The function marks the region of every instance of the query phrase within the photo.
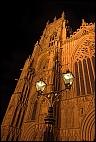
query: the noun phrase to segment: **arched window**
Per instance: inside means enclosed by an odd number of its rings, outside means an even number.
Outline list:
[[[96,84],[94,82],[94,78],[93,74],[92,67],[90,59],[91,58],[87,58],[88,67],[90,79],[91,83],[92,90],[94,93],[95,88],[94,84]]]
[[[96,57],[92,56],[92,61],[94,69],[94,73],[95,71],[95,58]]]
[[[45,55],[45,56],[40,59],[38,66],[38,70],[44,70],[48,69],[48,65],[49,61],[48,57],[44,57],[48,55]]]
[[[83,61],[84,73],[86,85],[87,93],[90,94],[91,92],[90,84],[89,79],[87,67],[86,60],[84,58]]]
[[[54,42],[57,37],[57,32],[55,32],[50,36],[49,47],[54,45],[56,43]]]
[[[76,84],[77,94],[80,94],[78,93],[83,94],[87,93],[89,94],[93,92],[94,92],[94,88],[95,88],[94,86],[95,82],[94,84],[95,80],[94,82],[95,79],[94,78],[95,74],[94,76],[95,72],[95,64],[94,49],[95,45],[94,47],[94,42],[90,40],[85,40],[74,52],[73,56],[73,60],[75,60],[75,71],[76,80]],[[80,74],[78,75],[76,75],[76,74]],[[91,58],[89,57],[92,56]],[[78,78],[76,77],[78,76]]]
[[[80,79],[80,83],[81,89],[81,94],[83,94],[84,96],[85,92],[84,81],[83,73],[82,64],[80,60],[79,63],[79,71],[80,77],[79,75]]]
[[[78,69],[78,65],[76,61],[75,63],[75,72],[76,84],[76,89],[78,97],[80,94],[80,89],[79,78]]]
[[[35,120],[36,116],[37,104],[37,99],[34,104],[32,115],[31,119],[34,120]]]

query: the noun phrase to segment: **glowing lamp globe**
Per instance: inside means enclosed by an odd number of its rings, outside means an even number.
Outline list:
[[[65,86],[66,89],[70,89],[72,85],[74,78],[73,74],[68,70],[68,71],[65,72],[67,73],[63,73],[63,78]]]
[[[36,87],[37,91],[42,91],[43,92],[46,86],[46,84],[41,80],[37,82],[36,83]]]

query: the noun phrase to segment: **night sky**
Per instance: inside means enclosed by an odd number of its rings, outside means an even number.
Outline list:
[[[69,21],[69,25],[72,29],[72,31],[75,31],[81,24],[82,18],[83,18],[88,22],[94,22],[95,20],[95,13],[94,15],[95,4],[92,0],[88,1],[82,1],[62,0],[45,0],[39,1],[41,0],[36,0],[34,1],[29,4],[23,1],[22,3],[18,2],[17,1],[13,3],[8,1],[7,3],[3,5],[2,13],[3,17],[3,21],[2,19],[3,26],[1,26],[2,31],[3,29],[3,34],[1,35],[3,38],[3,43],[1,47],[0,48],[1,65],[0,66],[1,70],[0,79],[0,86],[1,106],[0,116],[1,118],[1,123],[5,113],[10,99],[12,94],[13,93],[17,83],[17,81],[15,81],[15,78],[19,78],[21,72],[20,70],[24,65],[25,61],[30,54],[32,54],[33,48],[37,40],[39,40],[45,27],[46,23],[49,20],[51,23],[56,15],[57,18],[60,18],[63,11],[65,12],[65,16]]]

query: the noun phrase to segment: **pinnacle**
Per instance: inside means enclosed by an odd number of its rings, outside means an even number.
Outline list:
[[[64,12],[63,10],[61,17],[64,18],[65,16]]]
[[[54,18],[54,22],[56,19],[56,15]]]
[[[82,19],[82,26],[86,25],[86,23],[84,19]]]

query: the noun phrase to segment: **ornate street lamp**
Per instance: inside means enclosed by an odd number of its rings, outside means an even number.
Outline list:
[[[46,83],[41,79],[40,81],[36,82],[36,88],[38,92],[38,96],[40,91],[40,94],[46,96],[50,103],[51,107],[48,108],[48,114],[46,118],[44,119],[45,121],[46,126],[47,124],[46,131],[44,133],[44,141],[54,141],[54,137],[53,126],[55,123],[54,113],[53,102],[55,102],[55,98],[59,95],[61,94],[59,93],[67,89],[69,89],[70,91],[74,78],[73,74],[68,70],[67,69],[66,73],[64,73],[62,74],[65,86],[65,89],[64,90],[60,90],[55,92],[53,91],[52,93],[52,91],[46,94],[42,94],[42,93],[44,90],[46,86]],[[51,102],[50,100],[48,96],[51,96]],[[54,101],[53,99],[54,97]]]

